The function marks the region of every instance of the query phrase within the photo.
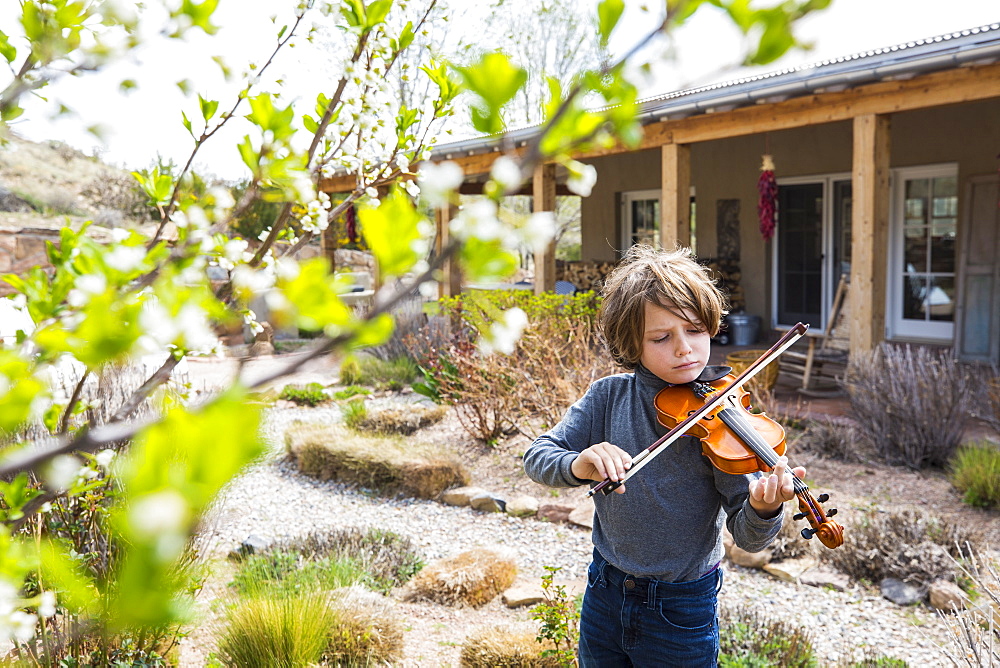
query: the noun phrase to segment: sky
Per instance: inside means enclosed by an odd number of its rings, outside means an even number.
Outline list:
[[[216,23],[222,28],[212,37],[199,33],[181,41],[149,36],[143,47],[112,67],[82,77],[62,79],[45,90],[49,101],[26,100],[24,120],[13,125],[16,132],[34,141],[59,140],[116,165],[133,169],[151,166],[158,155],[182,164],[191,153],[192,141],[181,125],[181,109],[191,118],[199,117],[196,98],[184,97],[175,82],[184,79],[190,82],[190,89],[222,100],[221,109],[230,107],[241,77],[227,83],[210,58],[220,54],[239,76],[249,62],[263,63],[273,48],[278,27],[292,19],[293,0],[220,0]],[[758,71],[771,71],[1000,21],[1000,1],[984,0],[833,0],[831,8],[801,20],[795,32],[802,41],[813,44],[811,51],[793,53]],[[658,61],[654,77],[643,83],[644,96],[743,76],[747,71],[731,68],[740,55],[741,37],[713,7],[697,14],[674,37],[672,58],[666,58],[663,44],[649,52]],[[272,76],[282,78],[285,95],[309,100],[328,86],[335,71],[324,64],[337,56],[334,52],[299,41],[298,47],[274,63]],[[194,166],[203,172],[236,179],[244,172],[234,146],[248,127],[234,123],[201,150]],[[628,0],[627,11],[611,42],[612,51],[623,52],[656,23],[642,5],[659,6],[657,0]],[[0,30],[13,34],[14,3],[5,2],[0,10]],[[57,100],[75,112],[53,121],[49,118]],[[125,94],[117,84],[126,77],[136,80],[138,88]],[[579,0],[583,12],[592,9],[595,0]],[[467,28],[473,30],[481,17],[465,18]],[[100,140],[85,129],[96,125],[101,128]],[[277,11],[277,24],[269,19]]]

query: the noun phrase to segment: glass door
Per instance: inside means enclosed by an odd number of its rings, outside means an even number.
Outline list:
[[[813,327],[821,326],[823,298],[823,258],[824,182],[806,183],[781,183],[778,190],[778,219],[775,236],[776,248],[777,295],[776,312],[777,324],[790,326],[801,321]]]
[[[622,251],[635,244],[643,244],[659,247],[660,243],[661,194],[659,190],[647,190],[645,191],[634,191],[622,193],[622,216],[623,228]]]

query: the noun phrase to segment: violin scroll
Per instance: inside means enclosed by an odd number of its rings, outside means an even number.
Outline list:
[[[801,534],[805,539],[811,539],[814,535],[818,537],[821,543],[828,548],[833,549],[842,545],[844,540],[843,535],[844,530],[842,526],[829,518],[837,514],[837,509],[831,509],[825,513],[807,489],[795,491],[799,502],[799,513],[793,516],[793,520],[807,519],[811,527],[802,529]],[[827,494],[822,494],[818,497],[820,502],[824,502],[830,498]]]

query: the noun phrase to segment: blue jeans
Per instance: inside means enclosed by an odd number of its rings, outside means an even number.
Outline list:
[[[588,585],[581,612],[579,657],[581,668],[656,667],[716,667],[719,648],[719,629],[717,615],[717,595],[722,585],[722,571],[719,567],[695,581],[672,583],[631,576],[612,566],[596,550],[588,574]]]

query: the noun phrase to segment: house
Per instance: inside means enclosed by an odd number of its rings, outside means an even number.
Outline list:
[[[582,259],[597,263],[614,262],[622,249],[637,241],[691,245],[699,257],[725,269],[746,311],[776,329],[802,321],[817,329],[824,328],[841,274],[849,275],[851,351],[868,351],[884,340],[949,346],[963,360],[1000,364],[1000,155],[1000,27],[998,23],[790,69],[650,98],[640,106],[645,135],[637,149],[619,147],[574,156],[597,168],[597,184],[582,204]],[[467,177],[462,192],[476,192],[499,153],[499,140],[491,136],[438,145],[431,160],[451,160],[462,166]],[[776,228],[773,237],[765,241],[759,228],[757,183],[764,153],[773,156],[778,187]],[[553,165],[542,165],[529,189],[539,210],[551,210],[563,178]],[[552,249],[536,258],[536,288],[553,289],[556,277]],[[522,147],[538,128],[510,132],[504,141]],[[324,182],[327,191],[352,188],[349,177]]]

